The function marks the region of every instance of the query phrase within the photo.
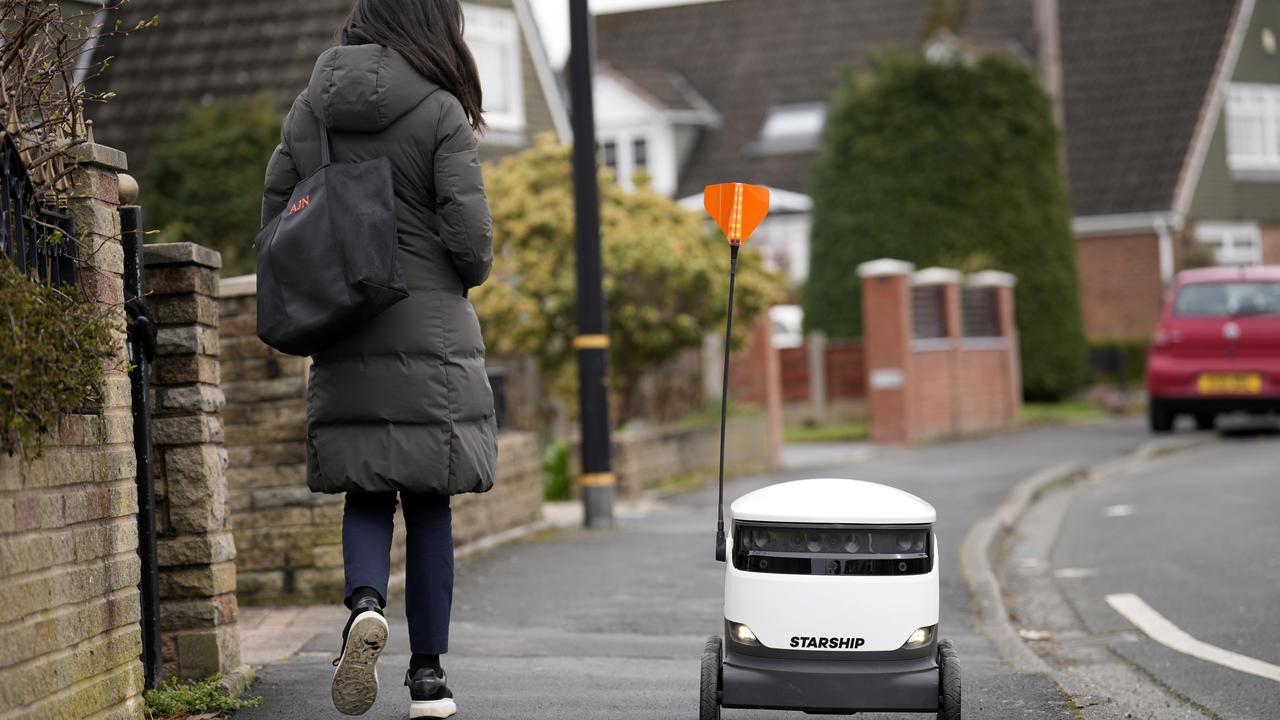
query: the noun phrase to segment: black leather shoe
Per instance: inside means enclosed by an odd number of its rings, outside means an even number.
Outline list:
[[[442,670],[438,676],[434,668],[423,668],[416,671],[406,672],[405,685],[410,688],[411,701],[409,715],[410,720],[418,718],[447,718],[456,714],[456,706],[451,692],[447,686],[447,678]]]
[[[377,598],[365,597],[353,605],[349,620],[342,633],[343,643],[340,656],[332,662],[336,668],[332,681],[331,694],[335,708],[345,715],[361,715],[368,711],[376,699],[378,688],[376,663],[387,642],[389,630]]]

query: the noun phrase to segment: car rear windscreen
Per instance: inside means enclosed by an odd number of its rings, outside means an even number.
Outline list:
[[[1280,315],[1280,282],[1238,281],[1234,282],[1209,282],[1189,284],[1182,287],[1178,294],[1173,311],[1175,316],[1190,317],[1225,317],[1271,315]]]

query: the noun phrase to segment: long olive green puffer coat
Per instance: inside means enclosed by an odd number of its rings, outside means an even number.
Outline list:
[[[487,491],[493,484],[497,453],[494,401],[486,373],[480,325],[466,292],[486,280],[492,264],[491,221],[483,186],[476,139],[458,99],[422,76],[396,52],[374,44],[333,47],[318,58],[308,89],[298,97],[283,124],[282,139],[267,168],[263,208],[264,224],[284,210],[295,185],[320,167],[319,116],[330,130],[334,162],[355,162],[388,157],[393,168],[399,260],[410,295],[358,331],[313,357],[308,394],[308,485],[313,491],[335,493],[351,490],[429,492],[452,494]]]

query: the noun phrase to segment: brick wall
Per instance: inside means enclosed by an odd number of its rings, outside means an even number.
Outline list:
[[[117,355],[109,359],[100,414],[66,416],[38,458],[0,455],[0,649],[0,717],[4,720],[55,718],[141,718],[143,673],[139,657],[141,650],[135,475],[130,393],[123,330],[123,254],[119,241],[117,173],[125,168],[124,154],[103,146],[89,145],[78,148],[82,161],[75,173],[72,207],[78,231],[85,234],[82,277],[93,298],[118,311]]]
[[[256,289],[253,277],[227,279],[221,284],[221,378],[226,400],[223,418],[229,465],[227,471],[231,520],[235,540],[238,595],[243,604],[326,602],[340,599],[343,582],[341,546],[342,495],[311,494],[305,483],[306,359],[277,354],[256,338]],[[532,434],[504,432],[499,441],[499,472],[494,491],[481,495],[458,496],[453,501],[455,542],[463,544],[541,520],[542,485],[539,447]],[[402,564],[404,551],[401,521],[397,520],[397,542],[393,545],[393,568]]]
[[[1020,408],[1021,386],[1013,303],[1013,277],[1005,273],[987,272],[971,275],[966,285],[995,290],[998,337],[964,337],[961,319],[961,274],[937,267],[916,273],[910,264],[894,260],[879,260],[859,266],[864,313],[864,338],[872,441],[884,443],[902,443],[1008,427],[1016,423]],[[942,287],[945,334],[941,338],[913,339],[911,303],[913,286],[932,285]]]
[[[202,678],[240,666],[237,619],[235,547],[230,531],[221,418],[223,395],[220,386],[217,291],[220,256],[211,250],[188,243],[148,245],[144,248],[146,298],[159,328],[157,355],[151,365],[153,469],[156,489],[157,549],[161,603],[162,651],[166,674],[188,679]]]
[[[1082,308],[1086,336],[1091,340],[1129,340],[1146,338],[1152,333],[1158,321],[1163,297],[1163,284],[1160,274],[1158,239],[1154,231],[1121,236],[1082,236],[1077,239],[1077,250]]]
[[[1280,265],[1280,223],[1264,223],[1261,225],[1262,243],[1262,259],[1264,264],[1271,265]]]

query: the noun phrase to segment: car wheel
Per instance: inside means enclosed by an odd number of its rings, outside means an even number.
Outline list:
[[[1202,413],[1195,413],[1195,422],[1197,430],[1202,431],[1208,431],[1215,429],[1216,419],[1216,414],[1212,413]]]
[[[721,715],[720,711],[722,670],[722,639],[717,636],[712,636],[707,639],[704,649],[701,665],[700,698],[700,707],[699,716],[700,720],[720,720]]]
[[[939,681],[939,705],[937,715],[938,720],[961,720],[961,674],[958,656],[950,640],[944,639],[938,642],[938,661],[940,674]]]
[[[1151,432],[1156,433],[1170,433],[1173,429],[1175,416],[1165,404],[1155,400],[1151,400],[1149,404],[1149,424]]]

